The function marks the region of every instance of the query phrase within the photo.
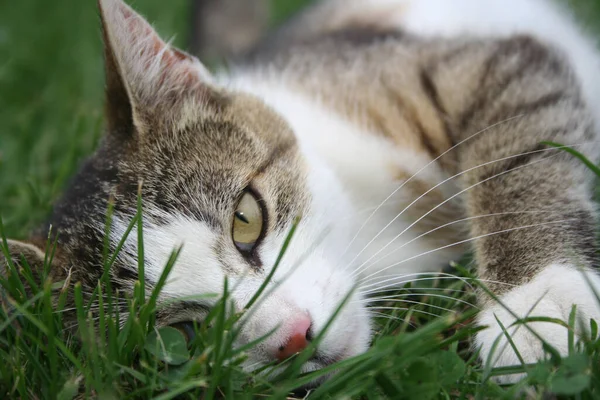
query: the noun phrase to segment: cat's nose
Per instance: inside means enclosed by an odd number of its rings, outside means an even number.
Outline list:
[[[289,326],[285,330],[288,335],[284,345],[283,345],[277,349],[276,356],[277,360],[282,361],[304,350],[308,345],[311,338],[311,327],[312,323],[311,318],[307,315],[302,315],[292,320]]]

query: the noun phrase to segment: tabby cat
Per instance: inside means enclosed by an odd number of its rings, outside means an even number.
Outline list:
[[[544,0],[326,0],[317,2],[273,34],[228,69],[213,75],[195,58],[162,41],[148,23],[120,0],[100,0],[106,62],[106,134],[96,153],[85,162],[44,227],[27,242],[8,241],[15,264],[24,256],[33,267],[42,265],[49,226],[59,240],[51,271],[54,280],[80,281],[90,293],[102,274],[102,254],[108,200],[115,201],[109,241],[113,252],[136,212],[138,187],[142,193],[144,212],[145,280],[150,290],[157,282],[174,248],[184,246],[161,294],[157,324],[168,325],[202,320],[217,299],[198,295],[221,292],[227,276],[235,306],[241,310],[269,274],[290,229],[299,217],[296,233],[266,292],[244,322],[238,346],[275,331],[251,351],[247,367],[283,360],[306,347],[322,329],[346,295],[356,288],[303,371],[310,371],[366,351],[371,336],[370,303],[374,294],[400,286],[424,273],[438,271],[471,248],[479,277],[504,305],[480,292],[478,324],[488,326],[473,339],[487,360],[497,337],[502,339],[491,359],[496,367],[520,363],[495,318],[511,329],[517,317],[538,315],[567,320],[573,303],[585,327],[600,311],[584,273],[598,289],[592,176],[581,162],[568,153],[545,144],[548,140],[572,146],[596,162],[600,154],[597,121],[600,116],[600,59],[594,47],[559,6]],[[129,293],[138,279],[136,229],[129,235],[110,274],[113,289]],[[530,329],[517,329],[512,338],[526,363],[545,357],[541,342]],[[565,327],[537,321],[529,326],[563,354],[568,350]]]

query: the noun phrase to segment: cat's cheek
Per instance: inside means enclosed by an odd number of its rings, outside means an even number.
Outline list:
[[[520,318],[535,317],[544,317],[558,319],[568,324],[573,304],[577,307],[575,327],[576,331],[575,342],[580,336],[589,334],[590,318],[600,322],[600,305],[590,285],[600,294],[600,277],[592,271],[583,272],[574,266],[570,266],[553,264],[547,267],[528,283],[517,287],[499,297],[503,305],[491,301],[478,316],[478,325],[488,327],[475,336],[475,345],[481,348],[480,358],[485,365],[491,364],[495,367],[520,366],[521,362],[507,339],[498,319],[506,330],[524,362],[528,364],[548,358],[538,337],[540,337],[563,355],[569,353],[568,336],[568,329],[560,324],[549,322],[529,322],[527,326],[517,323],[514,314]],[[502,375],[495,379],[502,383],[512,383],[524,378],[525,374]]]

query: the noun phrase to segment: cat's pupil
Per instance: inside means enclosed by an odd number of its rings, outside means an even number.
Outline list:
[[[249,224],[250,223],[248,219],[246,217],[243,212],[237,211],[235,213],[236,218],[237,218],[243,222],[247,224]]]

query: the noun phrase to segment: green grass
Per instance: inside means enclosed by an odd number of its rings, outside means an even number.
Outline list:
[[[0,310],[0,398],[51,398],[70,399],[76,396],[110,398],[256,398],[269,397],[284,398],[299,387],[331,369],[303,376],[298,373],[298,365],[306,353],[288,363],[283,374],[268,380],[268,369],[262,374],[247,375],[239,367],[245,352],[232,349],[238,315],[225,316],[228,306],[226,293],[204,323],[200,324],[195,340],[188,344],[179,331],[166,328],[156,330],[153,325],[156,293],[143,293],[139,286],[128,305],[133,316],[120,328],[111,312],[101,315],[98,324],[107,336],[96,336],[86,319],[86,305],[77,286],[75,290],[80,329],[75,338],[66,335],[60,305],[51,304],[51,284],[42,284],[29,299],[24,295],[21,280],[28,276],[27,267],[19,280],[16,273],[1,282],[8,292]],[[78,164],[95,148],[102,132],[103,77],[100,29],[94,0],[12,1],[0,1],[0,217],[3,222],[2,237],[23,238],[42,221]],[[436,279],[414,286],[403,294],[422,304],[406,303],[408,309],[385,310],[377,321],[374,342],[368,353],[335,365],[336,374],[311,393],[310,399],[327,398],[513,398],[535,388],[532,396],[539,398],[546,392],[583,399],[600,397],[600,342],[597,326],[592,324],[592,335],[580,343],[572,342],[572,354],[562,359],[552,355],[551,348],[546,363],[494,370],[479,362],[467,339],[477,330],[471,322],[474,310],[464,304],[475,300],[472,288],[460,280]],[[134,4],[165,36],[176,35],[175,45],[185,46],[189,4],[187,0],[139,0]],[[518,386],[499,387],[491,378],[496,375],[527,371],[528,379]],[[570,0],[584,7],[583,15],[593,28],[597,28],[598,2]],[[302,1],[272,0],[277,19],[289,15]],[[109,312],[111,298],[98,287],[98,299],[106,302]],[[457,274],[470,279],[468,272],[458,268]],[[381,306],[394,307],[397,303],[390,302]],[[174,252],[170,265],[177,260]]]

